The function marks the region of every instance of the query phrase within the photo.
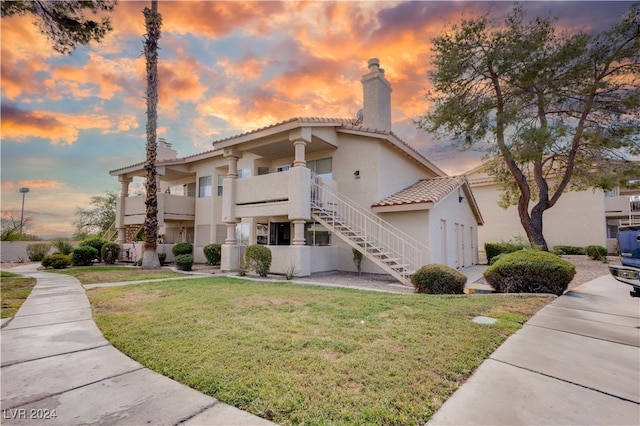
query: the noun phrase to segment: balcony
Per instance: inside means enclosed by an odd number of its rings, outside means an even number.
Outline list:
[[[195,205],[196,201],[195,197],[191,197],[162,193],[158,193],[158,221],[161,226],[166,220],[172,220],[193,221],[195,218]],[[122,198],[118,198],[118,208],[123,213],[124,221],[123,225],[135,225],[144,223],[146,211],[145,203],[146,195],[135,196]],[[120,204],[124,201],[124,205]]]
[[[253,217],[286,215],[292,218],[310,218],[310,170],[299,166],[288,171],[234,180],[225,179],[225,190],[235,191],[233,201],[228,200],[233,206],[234,213],[229,212],[229,217]]]

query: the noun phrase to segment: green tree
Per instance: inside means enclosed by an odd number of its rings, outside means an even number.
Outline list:
[[[35,18],[34,23],[40,30],[53,44],[53,50],[63,54],[71,54],[78,45],[87,45],[92,41],[101,41],[107,33],[112,30],[109,18],[105,16],[90,19],[85,16],[89,13],[96,15],[110,13],[117,4],[117,0],[97,0],[33,1],[1,1],[1,17],[30,14]]]
[[[640,152],[640,7],[636,4],[608,30],[598,34],[558,32],[552,18],[537,18],[525,23],[523,7],[516,6],[501,25],[495,25],[488,14],[476,19],[467,20],[447,30],[433,40],[432,57],[434,68],[429,76],[434,88],[427,96],[433,107],[416,122],[418,128],[452,139],[459,148],[467,149],[480,142],[488,146],[486,157],[489,172],[502,188],[501,206],[516,205],[522,225],[530,242],[548,251],[543,232],[543,213],[556,204],[567,189],[607,188],[638,175],[638,165],[626,158]]]
[[[145,232],[144,253],[141,267],[145,269],[159,269],[161,266],[156,252],[158,235],[158,216],[156,170],[157,136],[158,73],[157,67],[158,59],[158,42],[160,38],[162,19],[158,11],[157,0],[152,0],[152,9],[144,7],[146,33],[144,39],[144,52],[146,60],[147,92],[146,100],[147,104],[146,147],[146,160],[145,164],[146,176],[145,186],[146,190],[146,212],[144,228]]]
[[[76,207],[75,218],[73,222],[76,229],[74,236],[75,239],[84,239],[90,236],[101,235],[108,230],[110,226],[114,223],[116,215],[116,208],[117,194],[114,192],[108,192],[104,195],[96,195],[91,197],[89,204],[91,208]]]

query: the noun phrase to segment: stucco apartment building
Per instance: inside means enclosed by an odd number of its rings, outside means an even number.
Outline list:
[[[169,143],[161,141],[158,151],[159,221],[165,244],[187,241],[193,243],[196,261],[204,262],[203,247],[211,243],[222,243],[222,270],[236,270],[247,244],[267,244],[273,253],[272,273],[286,273],[293,268],[298,276],[333,270],[354,271],[352,248],[356,248],[365,254],[362,271],[390,274],[404,283],[419,266],[435,262],[459,268],[478,263],[478,228],[484,222],[468,182],[464,176],[449,176],[393,133],[391,127],[391,86],[376,58],[368,61],[368,72],[362,77],[363,107],[356,118],[294,118],[214,142],[212,150],[180,159]],[[132,240],[144,221],[144,196],[128,196],[131,181],[145,177],[143,162],[111,171],[122,185],[117,207],[117,243],[132,257]],[[170,245],[159,248],[169,253]],[[139,243],[136,256],[141,256]]]
[[[640,200],[633,204],[634,197],[640,197],[640,188],[620,187],[607,191],[593,189],[565,192],[555,206],[544,213],[543,220],[544,234],[550,249],[557,245],[569,245],[581,247],[589,245],[600,245],[608,248],[610,254],[617,254],[617,231],[619,226],[629,224],[630,221],[640,223]],[[480,255],[484,262],[484,244],[513,240],[517,237],[525,238],[525,233],[520,222],[516,206],[504,209],[498,205],[500,190],[485,170],[485,164],[466,172],[466,175],[483,215],[487,219],[483,227],[479,229]]]

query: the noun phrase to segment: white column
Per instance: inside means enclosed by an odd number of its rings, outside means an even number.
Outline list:
[[[305,245],[305,237],[304,232],[305,220],[296,219],[292,221],[294,228],[294,234],[293,232],[294,237],[292,243],[292,245],[296,246]]]
[[[116,218],[117,238],[116,242],[121,246],[125,243],[126,237],[126,230],[124,221],[124,217],[126,212],[126,198],[128,198],[129,185],[134,179],[122,176],[119,176],[119,180],[121,184],[121,192],[119,198],[117,199],[116,212]]]
[[[293,162],[293,167],[306,167],[306,150],[305,150],[307,142],[301,139],[299,139],[294,141],[295,155],[294,164]]]

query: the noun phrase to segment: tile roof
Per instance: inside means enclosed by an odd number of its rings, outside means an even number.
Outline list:
[[[262,131],[280,126],[286,124],[296,122],[307,124],[334,124],[339,125],[356,123],[356,119],[352,118],[335,118],[313,117],[295,117],[283,121],[271,124],[267,126],[256,129],[254,129],[238,134],[213,141],[213,144],[219,143],[238,138]]]
[[[434,204],[453,191],[466,181],[464,176],[448,176],[429,179],[422,179],[410,186],[372,205],[372,207],[382,207],[426,203],[430,202]]]

